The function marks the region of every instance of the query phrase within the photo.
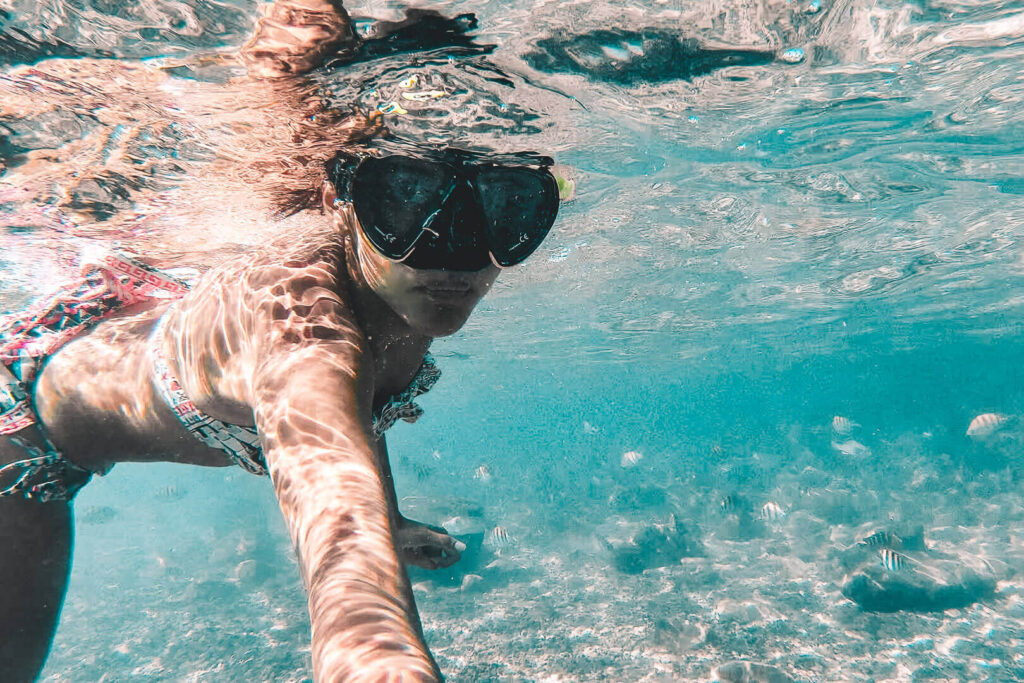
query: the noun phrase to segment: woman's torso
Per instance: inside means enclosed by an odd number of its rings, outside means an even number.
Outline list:
[[[229,466],[233,461],[223,452],[207,447],[186,431],[157,393],[152,381],[151,334],[160,316],[169,315],[166,326],[168,358],[190,399],[206,414],[230,424],[252,426],[254,408],[248,395],[251,379],[260,360],[253,335],[253,316],[263,315],[265,310],[253,310],[254,292],[269,294],[275,303],[263,302],[256,307],[276,306],[301,330],[304,318],[319,315],[324,295],[316,290],[330,288],[331,305],[341,317],[335,324],[359,328],[350,306],[348,285],[339,244],[326,230],[285,248],[273,247],[234,259],[208,272],[190,293],[172,305],[162,302],[109,319],[58,350],[46,363],[35,385],[36,406],[54,442],[71,461],[94,471],[104,471],[115,461],[170,461],[209,466]],[[428,340],[412,338],[378,348],[361,333],[362,344],[358,374],[371,373],[374,411],[407,388],[423,364]]]

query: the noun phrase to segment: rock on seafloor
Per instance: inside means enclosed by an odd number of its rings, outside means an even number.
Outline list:
[[[845,582],[842,588],[843,595],[856,603],[864,610],[878,612],[933,612],[964,607],[991,596],[995,591],[997,581],[992,569],[980,559],[965,556],[961,557],[922,552],[908,552],[901,555],[901,568],[893,571],[884,567],[877,553],[868,555],[860,567]]]
[[[775,667],[754,662],[734,661],[719,666],[716,670],[717,679],[725,683],[793,683],[794,679]]]
[[[627,574],[638,574],[647,569],[662,567],[677,563],[683,558],[702,556],[704,552],[702,545],[690,536],[686,527],[677,521],[674,515],[670,515],[669,520],[662,524],[617,518],[603,524],[598,531],[599,538],[605,548],[611,553],[613,565],[621,572]]]

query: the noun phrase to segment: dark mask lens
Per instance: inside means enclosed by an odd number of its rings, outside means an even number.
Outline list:
[[[407,255],[431,217],[443,204],[446,197],[453,189],[455,177],[454,170],[446,164],[406,157],[392,156],[381,158],[367,158],[361,163],[352,180],[352,197],[357,217],[369,241],[385,257],[398,261]]]
[[[533,253],[547,235],[556,217],[558,208],[558,192],[554,178],[545,170],[522,168],[485,167],[478,170],[475,179],[478,197],[482,210],[489,248],[496,262],[503,266],[516,265]]]
[[[402,263],[414,268],[462,271],[479,271],[491,263],[485,238],[480,207],[475,200],[473,191],[464,180],[460,180],[441,211],[436,214],[415,244],[412,252]]]

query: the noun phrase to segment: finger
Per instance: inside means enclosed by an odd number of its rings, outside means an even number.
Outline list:
[[[456,563],[461,557],[461,553],[466,548],[465,544],[459,541],[453,539],[452,543],[442,550],[438,559],[440,566],[444,567],[448,567]]]
[[[416,555],[423,559],[424,562],[432,563],[432,568],[445,568],[454,564],[460,558],[460,554],[455,549],[454,543],[449,547],[449,543],[445,543],[438,545],[422,546],[416,549]]]
[[[466,544],[459,540],[451,536],[446,535],[441,541],[442,548],[449,554],[455,555],[457,558],[466,548]]]
[[[404,554],[404,559],[406,563],[411,564],[419,568],[432,570],[438,568],[438,563],[436,559],[431,557],[426,547],[419,547],[415,548],[409,547]]]

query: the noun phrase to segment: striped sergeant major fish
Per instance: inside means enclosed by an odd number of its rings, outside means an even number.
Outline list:
[[[750,506],[746,499],[735,493],[730,493],[722,498],[719,503],[720,508],[725,515],[732,515],[745,513],[749,510]]]
[[[881,564],[887,571],[894,572],[901,571],[905,566],[906,562],[906,558],[900,554],[889,548],[883,548],[880,552]]]
[[[902,548],[903,544],[903,539],[891,531],[879,530],[863,539],[859,544],[871,548],[887,548],[895,550]]]
[[[620,463],[621,467],[626,468],[630,468],[636,466],[641,460],[643,456],[639,451],[628,451],[621,456]]]
[[[858,424],[843,416],[837,415],[833,417],[832,424],[832,429],[835,434],[844,436],[849,435],[855,428],[860,426]]]
[[[780,520],[786,516],[785,510],[777,503],[769,501],[761,508],[761,519],[768,521],[776,521]]]
[[[514,545],[515,541],[506,528],[499,526],[495,526],[487,535],[484,540],[484,544],[492,550],[498,552],[509,548]]]
[[[992,434],[1005,425],[1008,420],[1007,416],[995,413],[985,413],[977,416],[971,421],[966,432],[966,436],[977,437],[984,437]]]

